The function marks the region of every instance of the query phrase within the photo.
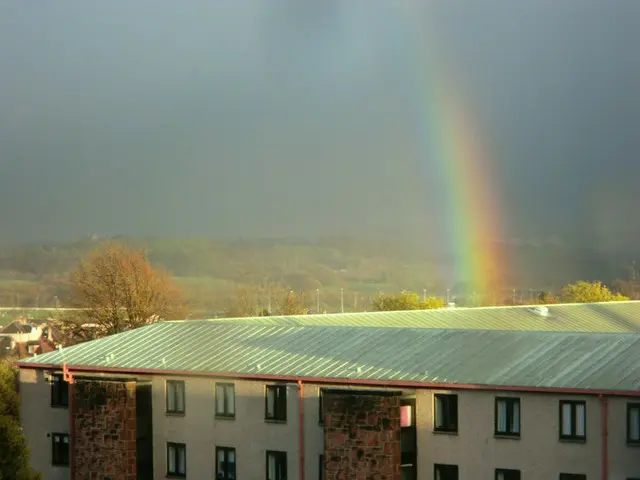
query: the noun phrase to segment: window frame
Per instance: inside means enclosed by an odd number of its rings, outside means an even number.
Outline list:
[[[50,389],[50,406],[57,408],[68,408],[69,404],[69,384],[64,379],[63,374],[51,374]]]
[[[283,423],[287,421],[287,384],[272,384],[265,386],[265,421]],[[272,390],[276,392],[274,399],[274,412],[273,416],[269,416],[269,392]]]
[[[166,414],[173,415],[186,415],[186,382],[183,380],[165,380],[165,400]],[[170,409],[169,401],[170,395],[169,385],[181,385],[182,403],[182,410],[177,409],[178,402],[177,401],[177,395],[174,399],[174,405],[176,405],[176,409]],[[178,395],[178,390],[175,390],[175,394]]]
[[[318,413],[319,415],[318,420],[318,424],[320,425],[324,425],[324,410],[323,412],[324,405],[324,398],[323,400],[324,392],[324,388],[319,388],[318,393],[318,399],[319,409]]]
[[[70,435],[67,433],[54,432],[56,433],[51,433],[51,465],[58,467],[70,467]],[[60,459],[60,452],[55,449],[56,443],[66,443],[62,440],[67,439],[66,446],[66,459]],[[56,438],[58,438],[62,441],[56,442]]]
[[[166,477],[175,478],[186,478],[187,474],[187,460],[186,445],[185,443],[167,442],[166,447]],[[184,474],[177,471],[172,472],[170,469],[170,464],[169,460],[170,454],[170,449],[176,449],[176,453],[181,449],[184,455]],[[178,466],[179,462],[176,460],[176,469]]]
[[[235,390],[235,384],[231,383],[215,382],[215,414],[216,418],[235,419],[236,413],[236,406],[235,399],[236,401]],[[227,410],[227,401],[228,389],[231,389],[232,393],[233,407],[233,413],[229,413]],[[219,386],[223,390],[223,394],[224,398],[223,401],[224,411],[220,412],[218,409],[219,403],[218,404],[219,390]]]
[[[442,468],[447,470],[450,469],[455,472],[455,480],[459,479],[459,467],[458,465],[448,464],[436,464],[438,463],[434,464],[434,471],[433,469],[434,480],[439,478],[438,477],[438,470]],[[444,480],[449,480],[448,475]],[[443,480],[442,477],[440,480]]]
[[[225,458],[225,465],[229,465],[228,459],[229,453],[233,451],[234,459],[234,478],[238,477],[237,476],[237,455],[235,447],[230,447],[216,446],[215,453],[215,459],[216,465],[215,470],[216,480],[221,472],[226,476],[222,477],[226,479],[228,478],[228,471],[220,472],[218,468],[219,465],[218,460],[218,455],[220,451],[224,452]]]
[[[276,479],[272,480],[287,480],[288,476],[287,453],[286,451],[282,451],[266,450],[266,464],[265,479],[269,480],[269,457],[272,456],[274,457],[276,462],[280,462],[280,467],[284,466],[284,475],[281,474],[279,478],[277,470],[276,472]],[[276,463],[276,471],[277,469],[278,463]]]
[[[319,475],[319,480],[324,480],[324,454],[320,454],[319,457],[319,469],[318,467]]]
[[[584,474],[580,474],[564,473],[559,473],[559,480],[586,480],[588,475]]]
[[[443,393],[441,394],[434,394],[434,403],[433,426],[433,431],[438,433],[457,434],[459,429],[458,400],[458,394]],[[444,421],[445,426],[437,427],[438,407],[438,400],[442,398],[447,400],[446,404],[451,401],[455,401],[455,418],[454,422]],[[451,407],[447,406],[442,416],[451,416]],[[451,422],[453,426],[448,426]]]
[[[495,397],[494,408],[494,435],[499,437],[520,438],[521,434],[522,414],[521,401],[520,397]],[[499,402],[506,402],[507,431],[499,431],[499,421],[498,406]],[[511,426],[513,417],[514,408],[514,404],[518,404],[518,431],[514,432]]]
[[[499,480],[499,476],[500,474],[507,475],[512,475],[516,474],[517,476],[517,480],[520,480],[522,475],[520,470],[514,469],[496,468],[495,471],[495,480]],[[511,480],[508,476],[505,480]]]
[[[631,417],[631,410],[638,410],[638,430],[640,433],[640,403],[636,402],[627,402],[626,425],[626,440],[628,445],[636,446],[640,446],[640,434],[637,439],[632,439],[630,435],[631,433],[630,429]]]
[[[559,439],[562,441],[586,442],[587,436],[587,406],[585,400],[559,400]],[[563,405],[571,405],[571,434],[566,436],[563,432]],[[577,405],[582,405],[584,408],[584,435],[580,436],[575,433],[577,422]]]

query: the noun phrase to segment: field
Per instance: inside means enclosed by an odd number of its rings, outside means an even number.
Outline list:
[[[120,238],[116,240],[145,250],[154,265],[164,267],[173,275],[184,293],[194,317],[203,318],[216,316],[225,311],[244,287],[267,292],[270,285],[302,292],[309,307],[315,312],[319,291],[321,312],[362,311],[370,308],[372,298],[381,292],[392,294],[406,289],[436,297],[464,292],[466,279],[455,273],[456,259],[450,255],[431,255],[421,246],[386,240],[328,237],[314,240],[275,239],[231,240],[192,238]],[[28,309],[34,315],[45,315],[47,310],[31,310],[37,307],[64,306],[67,276],[81,258],[100,247],[107,239],[88,238],[74,243],[24,245],[0,249],[0,304],[6,308]],[[525,301],[539,291],[557,291],[564,284],[580,280],[599,280],[610,282],[617,278],[627,278],[628,254],[602,258],[588,251],[561,245],[521,246],[501,245],[505,260],[501,268],[503,277],[498,294],[511,300],[515,289],[517,301]],[[4,322],[18,313],[0,309],[0,322]],[[262,293],[257,301],[264,306],[268,303],[268,294]]]

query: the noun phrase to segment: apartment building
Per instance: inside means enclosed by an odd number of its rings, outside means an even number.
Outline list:
[[[347,478],[355,471],[384,479],[610,479],[640,479],[640,337],[630,329],[633,303],[625,306],[557,306],[546,310],[514,309],[513,317],[532,315],[539,331],[508,330],[496,317],[480,311],[474,330],[464,323],[471,310],[450,315],[449,328],[441,328],[443,311],[416,327],[412,311],[403,325],[399,313],[200,321],[164,322],[20,361],[21,420],[31,448],[33,466],[48,479],[89,478],[159,478],[292,479]],[[570,322],[576,331],[550,331],[543,323],[560,324],[578,316],[581,308],[583,323]],[[606,324],[609,317],[612,332],[581,331]],[[377,324],[385,315],[395,325],[388,328]]]

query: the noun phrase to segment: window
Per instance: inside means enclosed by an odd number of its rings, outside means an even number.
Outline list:
[[[267,465],[266,480],[287,480],[287,456],[286,452],[272,451],[267,451]]]
[[[520,398],[504,397],[502,398],[498,397],[495,401],[495,435],[501,435],[519,437],[520,435]]]
[[[584,401],[560,401],[560,439],[571,440],[586,440],[586,405]]]
[[[519,470],[507,469],[495,469],[495,480],[521,480],[521,473]]]
[[[167,443],[167,476],[176,477],[186,477],[186,445],[178,443]]]
[[[69,466],[69,435],[60,433],[54,433],[51,435],[52,439],[52,464],[55,466]]]
[[[458,480],[458,465],[454,465],[434,464],[434,480]]]
[[[627,405],[627,442],[630,444],[640,444],[640,403],[631,403]]]
[[[185,381],[166,381],[166,411],[169,413],[178,413],[183,414],[185,411]]]
[[[269,420],[286,421],[286,385],[268,385],[266,388],[266,402],[265,418]]]
[[[583,474],[574,474],[560,473],[559,478],[559,480],[586,480],[587,476]]]
[[[322,455],[319,455],[319,480],[324,480],[324,455],[320,454]]]
[[[235,448],[217,447],[216,450],[216,478],[223,480],[236,480],[236,459]]]
[[[216,383],[216,416],[218,417],[235,418],[235,396],[234,385],[232,384]]]
[[[458,399],[457,395],[453,395],[435,394],[435,421],[434,430],[440,432],[446,432],[455,433],[458,429],[458,413],[457,409],[458,403]]]
[[[51,406],[60,407],[68,407],[69,393],[69,387],[68,383],[64,381],[62,375],[54,375],[51,379]]]
[[[323,401],[324,389],[320,388],[318,393],[319,413],[319,424],[323,425],[324,423],[324,414],[323,407],[324,409]]]

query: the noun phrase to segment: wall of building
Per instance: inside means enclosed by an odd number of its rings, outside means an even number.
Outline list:
[[[70,475],[69,468],[52,466],[51,461],[52,444],[51,433],[70,433],[70,417],[68,408],[50,407],[50,386],[42,371],[30,369],[21,369],[19,377],[20,383],[20,421],[31,451],[31,463],[34,469],[42,474],[43,478],[47,480],[68,480]]]
[[[640,403],[640,398],[625,398],[611,397],[607,399],[608,405],[608,432],[609,480],[625,480],[629,478],[640,478],[640,446],[627,446],[627,417],[626,415],[628,403]]]
[[[494,404],[496,393],[487,391],[458,391],[459,401],[459,431],[457,435],[433,433],[433,390],[420,390],[415,393],[418,443],[418,478],[431,478],[434,463],[450,463],[459,465],[461,478],[493,478],[494,468],[519,468],[526,478],[558,478],[558,472],[586,473],[589,479],[601,477],[601,401],[596,397],[561,396],[548,394],[512,394],[521,398],[521,438],[517,440],[494,438]],[[187,443],[187,472],[189,478],[213,478],[215,470],[215,446],[236,447],[238,478],[264,478],[266,467],[266,450],[287,451],[289,478],[299,479],[299,415],[298,384],[289,384],[287,394],[287,422],[282,424],[265,422],[265,382],[235,380],[236,416],[233,420],[215,419],[215,379],[186,377],[186,412],[184,416],[167,415],[165,405],[165,380],[179,377],[153,376],[152,380],[153,426],[155,478],[166,478],[166,442]],[[20,373],[21,391],[21,420],[32,451],[32,464],[47,479],[68,479],[68,468],[51,467],[51,440],[46,436],[52,432],[68,433],[69,429],[69,413],[67,409],[50,408],[49,384],[44,379],[42,372],[23,368]],[[609,401],[609,454],[610,480],[640,477],[640,449],[626,446],[626,399],[612,397]],[[323,427],[320,422],[318,394],[320,385],[304,384],[305,479],[316,479],[318,474],[319,457],[324,451]],[[580,444],[565,443],[558,440],[559,400],[583,398],[587,401],[587,442]]]
[[[72,407],[73,423],[73,442],[74,454],[72,458],[74,477],[78,479],[98,478],[116,480],[133,480],[137,479],[136,458],[136,381],[106,381],[86,380],[79,378],[74,382]]]
[[[186,443],[187,447],[187,477],[192,478],[215,478],[215,447],[231,447],[236,449],[238,478],[264,478],[266,470],[266,450],[286,451],[289,478],[299,478],[298,431],[298,384],[289,384],[287,390],[287,423],[265,422],[265,383],[235,381],[236,413],[235,419],[215,419],[215,380],[199,378],[161,377],[153,378],[153,401],[155,464],[155,478],[163,478],[166,474],[166,442]],[[165,405],[165,382],[167,380],[185,380],[186,402],[184,415],[167,414]]]
[[[400,446],[400,395],[382,395],[376,392],[332,392],[324,393],[323,404],[325,422],[324,431],[325,478],[343,478],[347,479],[366,478],[376,478],[382,480],[400,480],[401,451]]]
[[[442,392],[458,394],[458,435],[433,433],[433,394],[438,392],[422,390],[417,393],[418,476],[431,475],[434,463],[454,464],[459,466],[460,478],[493,478],[494,468],[520,469],[524,478],[558,478],[559,473],[584,473],[589,478],[601,478],[602,427],[601,406],[599,397],[549,394],[512,394],[476,391]],[[638,474],[639,449],[626,446],[626,403],[620,399],[611,403],[609,438],[611,480],[626,479]],[[563,442],[559,440],[559,400],[585,400],[587,412],[586,443]],[[497,396],[518,396],[521,400],[521,438],[515,439],[494,437],[494,424],[495,398]]]

